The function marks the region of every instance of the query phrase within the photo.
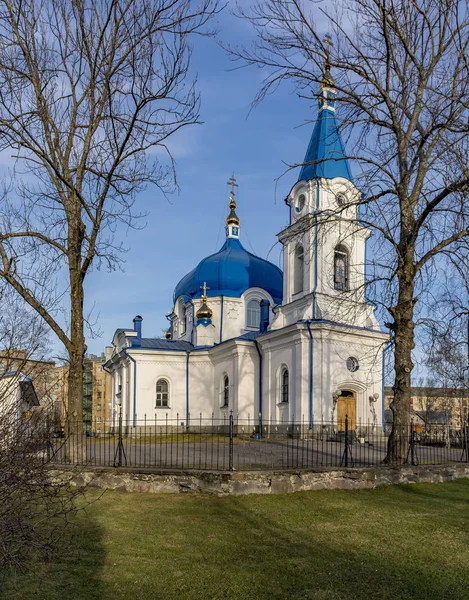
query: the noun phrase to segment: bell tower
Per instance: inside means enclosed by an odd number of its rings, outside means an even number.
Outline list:
[[[283,301],[273,328],[281,327],[303,320],[327,320],[331,322],[372,328],[378,326],[373,313],[373,307],[365,301],[365,243],[370,234],[369,230],[358,222],[358,212],[361,193],[354,184],[348,160],[336,118],[336,104],[337,94],[331,72],[329,39],[325,39],[325,61],[318,99],[318,115],[298,179],[286,199],[290,212],[290,225],[277,235],[283,246],[284,266],[284,288]]]

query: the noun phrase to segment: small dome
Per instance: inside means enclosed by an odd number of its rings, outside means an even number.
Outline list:
[[[239,226],[240,225],[240,221],[235,211],[236,207],[236,204],[233,198],[232,199],[229,204],[230,212],[226,220],[227,225],[231,224]]]
[[[207,319],[211,319],[213,315],[213,311],[208,307],[205,300],[199,309],[196,313],[196,317],[198,320]]]
[[[283,275],[281,270],[275,265],[252,254],[245,250],[238,239],[228,238],[222,247],[220,251],[202,260],[192,271],[182,278],[176,287],[174,294],[174,302],[181,296],[192,298],[199,298],[203,296],[202,287],[205,281],[207,285],[207,296],[212,297],[220,296],[239,297],[248,289],[256,287],[263,289],[271,295],[275,303],[281,303],[283,295]]]

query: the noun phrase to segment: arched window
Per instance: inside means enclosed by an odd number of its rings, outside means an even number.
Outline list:
[[[169,407],[169,385],[167,380],[163,379],[159,379],[156,384],[156,402],[155,407]]]
[[[302,291],[303,291],[304,279],[304,251],[303,246],[300,245],[295,248],[294,265],[294,295]]]
[[[223,379],[223,407],[227,407],[229,404],[229,380],[228,376],[224,376]]]
[[[281,373],[281,402],[284,403],[288,403],[289,401],[289,373],[287,368],[284,368]]]
[[[337,290],[344,291],[348,290],[349,281],[348,272],[349,265],[348,252],[343,246],[340,245],[335,248],[334,255],[334,288]]]
[[[253,299],[248,302],[247,307],[247,327],[251,328],[260,329],[260,319],[261,315],[260,302]]]
[[[296,202],[295,207],[296,212],[299,213],[302,211],[305,205],[306,199],[306,197],[304,193],[303,193],[301,194],[300,194]]]

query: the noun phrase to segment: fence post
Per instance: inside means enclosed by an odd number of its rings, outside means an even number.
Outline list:
[[[47,463],[50,463],[51,457],[51,439],[50,424],[49,415],[47,415],[46,418],[46,435],[47,441],[46,443]]]
[[[415,440],[414,421],[412,417],[410,425],[411,430],[410,433],[410,440],[411,460],[411,465],[414,466],[415,464]]]
[[[233,471],[233,448],[234,428],[234,423],[233,412],[234,411],[230,410],[229,419],[229,471]]]
[[[122,466],[122,451],[123,447],[122,426],[122,406],[123,405],[119,404],[119,415],[118,436],[118,461],[117,466],[120,467]]]
[[[468,431],[468,425],[467,422],[464,428],[464,447],[465,451],[466,463],[469,463],[469,448],[468,444],[469,440]]]
[[[349,447],[348,425],[348,415],[346,415],[345,418],[345,445],[344,454],[345,462],[344,466],[347,468],[348,467]]]

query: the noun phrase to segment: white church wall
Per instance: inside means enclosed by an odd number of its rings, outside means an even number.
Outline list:
[[[213,365],[213,375],[211,383],[214,390],[213,407],[213,411],[215,418],[221,418],[234,408],[234,396],[237,382],[237,378],[235,374],[233,346],[230,344],[218,347],[211,352],[211,357]],[[229,384],[228,391],[228,404],[224,406],[224,376],[228,377]]]
[[[239,336],[243,331],[245,326],[244,305],[241,298],[231,298],[225,297],[223,303],[223,332],[222,334],[223,340],[228,340]]]
[[[307,393],[307,379],[304,374],[306,370],[306,362],[305,350],[308,344],[305,344],[303,332],[297,328],[290,328],[286,330],[278,331],[260,340],[264,359],[263,363],[264,383],[263,412],[265,418],[283,421],[291,421],[293,417],[301,420],[305,405],[305,397]],[[289,377],[289,403],[282,402],[281,389],[281,373],[284,368],[288,369]]]
[[[202,419],[202,424],[207,424],[207,419],[210,419],[213,411],[214,396],[213,381],[213,364],[207,351],[191,353],[189,357],[189,408],[191,421],[194,425],[198,419]]]
[[[368,230],[364,229],[352,222],[334,219],[320,225],[317,248],[318,254],[318,284],[316,288],[317,292],[335,296],[345,297],[355,302],[363,302],[364,298],[365,242],[366,238],[369,234]],[[348,266],[349,292],[344,292],[334,288],[334,257],[335,251],[338,246],[345,248],[348,254]],[[315,246],[314,245],[310,261],[314,261]]]
[[[129,365],[129,359],[122,357],[114,368],[112,379],[113,383],[112,412],[113,420],[118,418],[119,414],[119,405],[121,408],[124,421],[130,421],[133,414],[133,409],[129,392],[131,375]]]
[[[211,324],[206,325],[200,324],[195,327],[193,337],[193,343],[197,346],[212,346],[218,342],[217,332],[215,326]]]
[[[142,422],[145,418],[162,422],[164,419],[186,421],[186,382],[187,354],[183,352],[173,353],[140,351],[133,349],[132,354],[137,366],[136,409],[136,419]],[[205,352],[205,359],[202,352],[191,355],[189,363],[189,406],[191,414],[199,416],[201,412],[208,417],[211,413],[213,402],[213,365]],[[114,387],[115,392],[113,402],[116,417],[118,405],[121,401],[124,421],[133,423],[134,417],[134,363],[126,357],[115,366],[113,375]],[[159,379],[165,379],[169,386],[169,406],[156,407],[156,384]],[[118,391],[120,386],[120,396]]]
[[[238,346],[237,367],[237,378],[238,382],[237,391],[236,404],[234,408],[235,415],[243,420],[256,418],[258,411],[259,381],[259,359],[256,350],[251,343],[249,346]]]
[[[222,418],[232,410],[234,415],[242,419],[247,419],[248,415],[252,418],[255,412],[258,401],[258,373],[256,363],[257,353],[252,344],[244,342],[232,342],[211,351],[213,364],[213,387],[215,391],[214,400],[214,413],[216,417]],[[226,375],[229,379],[229,395],[228,406],[224,406],[224,387],[223,382]]]
[[[379,401],[373,407],[380,406],[382,402],[381,377],[381,369],[382,353],[386,337],[381,333],[381,339],[375,339],[348,331],[340,332],[324,329],[320,331],[313,331],[314,356],[313,387],[313,413],[315,422],[331,421],[332,417],[337,418],[333,402],[334,394],[339,390],[349,390],[356,393],[356,422],[365,424],[374,420],[369,399],[375,394],[379,394]],[[349,371],[347,367],[347,361],[349,357],[357,358],[360,367],[354,372]],[[376,414],[377,421],[381,422],[381,414]]]
[[[186,353],[162,354],[156,355],[133,350],[132,355],[137,365],[137,386],[136,391],[137,419],[142,421],[146,417],[151,420],[156,417],[157,421],[165,419],[167,414],[169,420],[185,414]],[[165,379],[169,386],[169,407],[156,407],[156,384],[159,379]]]
[[[323,211],[330,211],[345,219],[356,219],[357,215],[357,203],[359,202],[361,195],[360,191],[347,179],[341,177],[337,177],[331,180],[329,179],[320,179],[320,204],[319,209]],[[343,202],[343,205],[340,204],[339,200]]]
[[[134,413],[133,402],[133,393],[131,396],[130,390],[133,389],[133,370],[132,365],[128,359],[122,366],[122,379],[121,390],[122,414],[126,421],[128,421],[132,418]]]
[[[349,389],[357,394],[357,422],[365,423],[374,420],[369,398],[375,394],[379,394],[379,401],[373,405],[377,422],[381,422],[381,362],[384,343],[388,340],[386,335],[324,325],[312,322],[310,326],[313,338],[311,345],[307,325],[292,326],[279,331],[272,332],[260,340],[264,357],[264,416],[275,420],[308,422],[310,417],[310,376],[313,384],[312,402],[314,423],[328,422],[337,418],[337,414],[333,412],[333,396],[337,389]],[[289,369],[289,403],[285,404],[281,402],[281,373],[283,366]],[[350,356],[359,360],[359,369],[353,373],[347,369],[347,360]],[[311,347],[313,355],[313,369],[310,375],[310,357]]]

